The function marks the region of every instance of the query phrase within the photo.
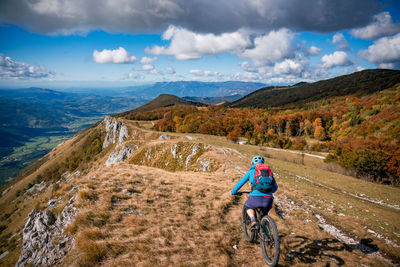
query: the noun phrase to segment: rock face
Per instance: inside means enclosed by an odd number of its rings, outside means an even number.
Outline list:
[[[107,133],[107,134],[104,140],[102,148],[104,149],[105,148],[112,144],[116,143],[116,139],[119,131],[122,125],[122,123],[117,121],[116,119],[109,116],[106,116],[104,119],[105,124],[105,129]],[[120,139],[121,141],[121,136]]]
[[[131,156],[134,151],[134,148],[124,145],[119,152],[113,151],[110,155],[105,164],[107,166],[121,162],[128,158],[130,156]],[[137,147],[136,148],[137,150]]]
[[[41,211],[34,209],[29,215],[28,221],[25,225],[23,232],[23,244],[20,257],[16,266],[25,266],[31,264],[35,266],[52,266],[60,263],[64,256],[69,252],[73,245],[74,239],[69,234],[64,232],[64,228],[74,220],[77,213],[77,208],[74,207],[75,197],[72,197],[57,219],[50,210]]]
[[[120,130],[118,144],[117,142],[117,147],[121,145],[129,136],[128,129],[126,126],[124,126],[121,124],[122,125]]]

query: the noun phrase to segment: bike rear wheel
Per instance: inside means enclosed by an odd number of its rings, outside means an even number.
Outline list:
[[[243,206],[242,217],[242,224],[245,237],[249,242],[254,242],[256,235],[255,231],[251,231],[251,219],[248,215],[246,206]]]
[[[263,255],[267,264],[271,266],[276,266],[279,260],[280,252],[280,245],[278,231],[275,223],[273,219],[267,215],[261,219],[260,227],[260,243]]]

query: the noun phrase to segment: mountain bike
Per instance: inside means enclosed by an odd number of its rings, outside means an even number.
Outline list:
[[[251,229],[251,220],[247,213],[247,209],[246,206],[243,206],[242,217],[242,224],[245,237],[249,242],[255,242],[258,236],[259,237],[261,249],[264,257],[267,264],[271,266],[276,266],[279,260],[280,252],[280,244],[278,232],[276,225],[274,221],[268,214],[264,214],[262,208],[255,209],[255,213],[257,222],[257,226],[256,229]],[[237,192],[238,195],[247,194],[251,192]]]

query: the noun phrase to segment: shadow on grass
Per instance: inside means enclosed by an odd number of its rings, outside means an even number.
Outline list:
[[[331,238],[327,238],[320,240],[312,240],[306,237],[298,235],[286,242],[285,246],[288,253],[284,255],[286,263],[292,264],[296,260],[302,263],[310,264],[323,261],[328,262],[333,261],[332,263],[336,264],[340,266],[345,264],[345,260],[333,253],[341,251],[347,251],[351,252],[355,249],[359,249],[359,247],[368,247],[368,249],[360,249],[364,253],[369,254],[378,251],[378,247],[376,245],[372,244],[372,240],[361,240],[359,245],[352,246],[345,244],[340,241],[336,239]]]

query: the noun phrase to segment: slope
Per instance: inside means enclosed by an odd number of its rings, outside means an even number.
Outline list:
[[[272,107],[301,105],[310,102],[334,96],[343,96],[351,94],[368,94],[388,88],[400,82],[400,71],[396,70],[388,70],[379,69],[375,70],[366,70],[330,79],[312,83],[302,83],[288,87],[267,87],[256,91],[230,104],[229,107],[256,107],[263,108]]]
[[[265,149],[257,146],[235,144],[222,137],[194,134],[163,133],[139,128],[140,122],[109,117],[57,147],[22,179],[4,188],[0,199],[1,220],[0,225],[0,265],[29,264],[37,265],[44,264],[67,266],[147,266],[162,265],[264,266],[263,258],[258,244],[246,243],[241,228],[241,209],[246,197],[232,197],[229,191],[247,169],[252,155],[262,154],[273,169],[279,186],[271,214],[277,222],[281,240],[281,264],[293,266],[316,265],[346,265],[389,266],[400,262],[399,188],[378,185],[314,168],[306,162],[311,161],[317,165],[323,164],[321,159],[305,157],[305,165],[285,162],[269,158]]]

